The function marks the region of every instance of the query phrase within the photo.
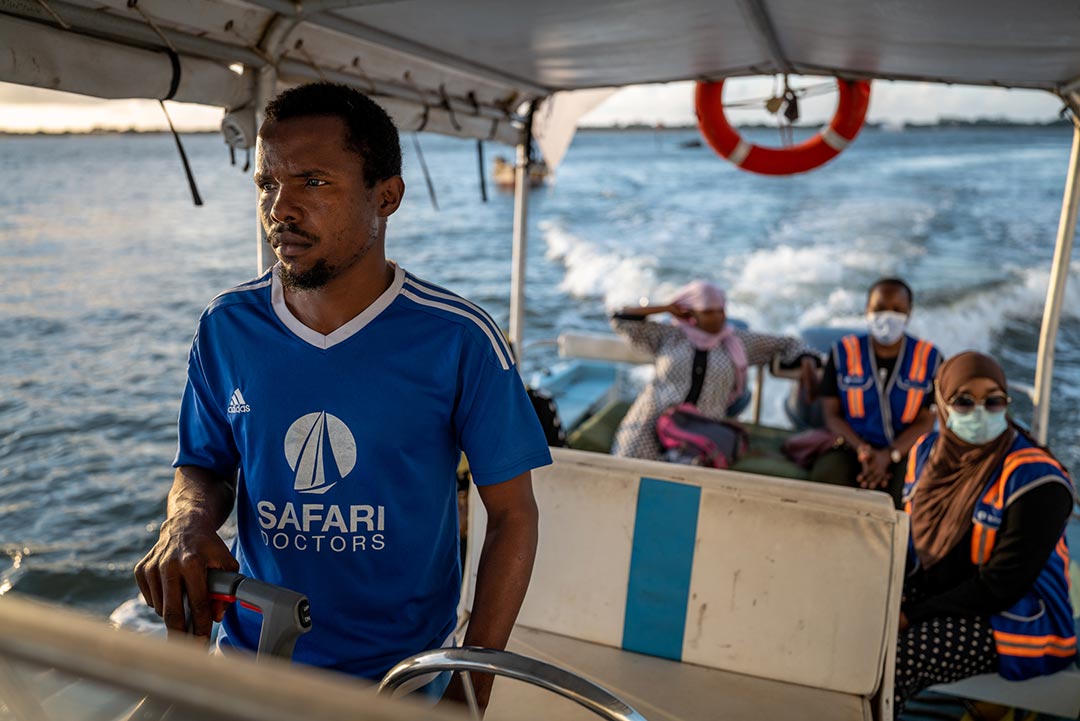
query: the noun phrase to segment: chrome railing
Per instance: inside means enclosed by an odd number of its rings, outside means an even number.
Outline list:
[[[436,649],[412,656],[399,663],[388,672],[379,685],[378,692],[391,694],[405,683],[423,675],[446,672],[462,672],[467,683],[469,673],[484,673],[516,679],[548,690],[564,697],[590,710],[602,718],[612,721],[647,721],[641,714],[610,692],[596,684],[571,672],[535,659],[510,652],[482,648],[467,647]],[[479,719],[479,714],[473,706],[474,718]],[[467,696],[470,686],[466,685]]]

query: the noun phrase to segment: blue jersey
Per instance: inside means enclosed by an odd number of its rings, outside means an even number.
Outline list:
[[[460,584],[456,467],[464,450],[475,482],[481,486],[505,481],[551,461],[544,435],[500,330],[481,309],[396,267],[390,288],[358,316],[325,337],[302,324],[287,308],[278,275],[273,270],[214,299],[203,314],[192,346],[179,423],[179,448],[174,465],[194,465],[237,477],[237,536],[234,550],[242,573],[303,592],[310,598],[313,630],[298,640],[294,660],[375,679],[404,657],[443,644],[455,626]],[[225,617],[220,645],[252,649],[257,646],[260,617],[234,605]]]

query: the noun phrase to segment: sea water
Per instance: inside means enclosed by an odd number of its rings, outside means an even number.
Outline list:
[[[916,293],[911,329],[951,354],[971,347],[995,354],[1013,381],[1031,383],[1068,158],[1070,131],[1060,128],[866,130],[834,163],[800,177],[772,178],[743,173],[705,148],[681,148],[696,132],[588,132],[579,135],[552,183],[531,193],[525,374],[556,363],[553,348],[540,342],[566,330],[605,331],[609,310],[642,300],[665,303],[675,288],[694,277],[710,278],[729,289],[731,313],[761,331],[792,334],[809,325],[860,326],[867,285],[884,274],[905,277]],[[5,181],[0,189],[0,513],[0,594],[11,589],[74,605],[131,622],[139,617],[132,566],[156,540],[172,475],[176,419],[189,345],[199,314],[217,292],[255,276],[255,191],[250,172],[229,164],[227,150],[216,135],[187,136],[184,140],[205,205],[194,208],[171,136],[141,136],[0,137]],[[423,135],[420,139],[440,210],[434,210],[411,138],[404,138],[406,199],[388,226],[388,254],[415,274],[461,293],[487,309],[502,326],[507,326],[513,197],[488,186],[488,202],[481,201],[476,143]],[[1068,466],[1080,466],[1080,264],[1073,264],[1057,346],[1050,437],[1052,448]],[[782,424],[782,386],[770,383],[765,420]],[[487,143],[484,148],[487,170],[494,155],[513,152]],[[1015,392],[1018,415],[1030,417],[1030,402]],[[753,139],[775,142],[775,133],[760,132]]]

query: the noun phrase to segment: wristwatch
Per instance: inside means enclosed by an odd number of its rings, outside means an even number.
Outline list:
[[[894,447],[890,448],[889,455],[891,462],[895,464],[900,463],[903,458],[903,455],[899,449]]]

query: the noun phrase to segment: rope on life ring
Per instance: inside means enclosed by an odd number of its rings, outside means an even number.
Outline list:
[[[725,115],[722,100],[723,81],[696,83],[695,104],[699,127],[708,144],[719,154],[744,170],[767,175],[787,175],[805,172],[821,166],[836,156],[856,137],[864,122],[870,98],[870,81],[851,81],[838,78],[839,100],[836,112],[829,126],[813,137],[799,144],[785,148],[770,148],[747,143],[729,123]]]

